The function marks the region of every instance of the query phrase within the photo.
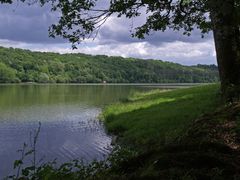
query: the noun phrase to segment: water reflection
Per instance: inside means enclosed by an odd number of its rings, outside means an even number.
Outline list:
[[[111,138],[104,132],[104,126],[96,119],[104,105],[113,103],[121,99],[126,97],[137,90],[142,91],[147,88],[137,86],[120,86],[68,85],[0,85],[0,166],[0,178],[10,173],[13,168],[12,162],[20,156],[16,152],[22,145],[24,141],[28,142],[30,131],[38,127],[38,121],[42,122],[41,132],[37,146],[38,153],[38,158],[45,157],[45,160],[52,160],[57,158],[59,162],[64,162],[76,158],[81,158],[87,161],[95,159],[101,159],[108,154],[111,148]]]
[[[32,104],[37,104],[46,105],[66,103],[77,104],[80,102],[85,105],[97,106],[107,104],[119,100],[119,98],[124,97],[137,88],[133,86],[118,86],[82,85],[84,86],[76,85],[10,85],[8,86],[4,85],[0,87],[0,100],[1,98],[0,105],[1,108],[19,106],[32,106]]]

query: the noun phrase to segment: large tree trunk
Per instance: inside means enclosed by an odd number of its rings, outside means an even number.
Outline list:
[[[213,0],[215,1],[215,6],[211,10],[211,19],[213,27],[213,31],[215,43],[219,73],[221,82],[221,86],[222,94],[226,101],[231,101],[238,100],[240,96],[240,35],[239,26],[236,22],[235,12],[234,5],[234,0],[229,0],[217,1]]]

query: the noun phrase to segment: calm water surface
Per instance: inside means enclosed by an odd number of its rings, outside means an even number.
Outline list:
[[[110,85],[112,86],[104,85],[0,85],[0,179],[9,174],[13,173],[13,161],[19,158],[20,154],[16,151],[21,148],[25,141],[29,145],[30,133],[38,127],[38,123],[41,122],[41,130],[37,144],[37,158],[46,161],[54,160],[56,157],[58,162],[65,162],[76,158],[80,158],[87,162],[96,159],[103,159],[111,150],[111,137],[106,134],[103,124],[97,120],[97,116],[100,114],[103,107],[127,97],[136,91],[144,91],[154,87],[127,85]]]

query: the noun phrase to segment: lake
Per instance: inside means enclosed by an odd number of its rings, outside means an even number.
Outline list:
[[[22,148],[24,142],[30,146],[30,133],[37,129],[40,121],[41,127],[37,143],[37,160],[51,161],[56,158],[58,162],[65,162],[77,158],[87,162],[95,159],[99,160],[105,158],[111,150],[111,137],[106,133],[103,125],[97,118],[105,106],[116,102],[127,97],[137,91],[145,91],[160,86],[156,85],[77,85],[37,85],[32,84],[28,85],[0,85],[0,178],[13,173],[13,164],[14,160],[19,159],[21,154],[16,151]],[[169,88],[169,86],[165,85],[160,87],[165,88]],[[170,88],[177,88],[174,85]]]

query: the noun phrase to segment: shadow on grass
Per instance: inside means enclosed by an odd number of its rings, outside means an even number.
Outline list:
[[[118,136],[118,139],[121,144],[129,146],[136,146],[144,151],[145,149],[154,148],[171,142],[175,139],[183,134],[186,128],[197,117],[204,113],[213,111],[220,102],[217,92],[217,85],[213,86],[202,87],[179,90],[147,95],[142,99],[117,105],[112,107],[105,117],[105,123],[109,132]]]
[[[131,159],[126,160],[120,165],[120,169],[126,174],[128,174],[129,179],[173,179],[182,180],[189,179],[210,180],[214,179],[221,180],[236,180],[240,179],[240,133],[239,129],[240,109],[240,103],[236,103],[220,107],[209,113],[203,115],[191,122],[178,139],[171,143],[166,143],[163,145],[150,149],[149,146],[139,155]]]

